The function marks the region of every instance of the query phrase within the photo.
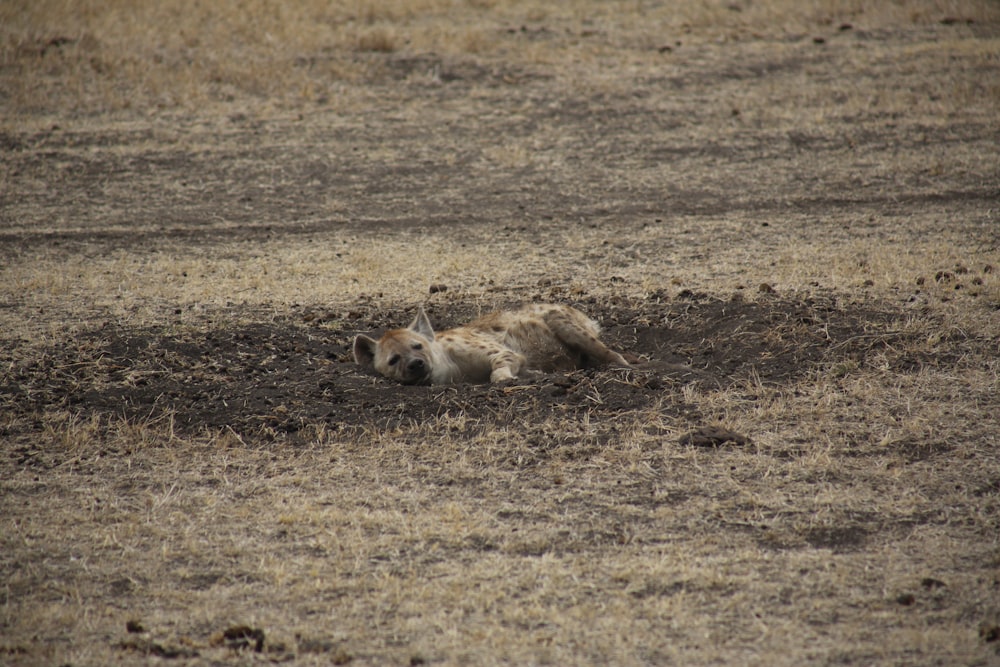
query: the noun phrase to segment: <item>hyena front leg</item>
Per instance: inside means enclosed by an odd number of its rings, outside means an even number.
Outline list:
[[[631,366],[621,354],[610,349],[598,338],[599,328],[592,320],[575,310],[554,311],[546,315],[545,319],[546,323],[559,340],[570,349],[579,352],[583,357],[586,363],[594,365],[604,365]]]
[[[502,348],[490,354],[491,369],[490,382],[492,383],[501,382],[514,379],[519,376],[526,363],[526,358],[522,355],[512,350],[506,348]]]

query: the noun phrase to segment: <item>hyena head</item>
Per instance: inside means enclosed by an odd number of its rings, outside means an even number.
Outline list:
[[[353,350],[355,361],[362,366],[373,366],[381,375],[405,384],[430,384],[432,371],[432,351],[435,333],[424,311],[421,307],[416,317],[408,328],[387,331],[378,341],[364,335],[358,335],[354,342]]]

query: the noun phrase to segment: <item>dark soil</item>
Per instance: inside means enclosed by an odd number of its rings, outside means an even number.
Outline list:
[[[443,387],[401,387],[358,367],[350,357],[353,336],[407,323],[412,315],[401,310],[383,311],[371,307],[342,314],[297,308],[276,320],[270,318],[240,326],[166,327],[132,330],[111,324],[78,337],[75,344],[44,350],[29,366],[3,353],[0,362],[7,368],[0,389],[4,409],[28,418],[56,408],[87,418],[94,415],[140,421],[173,415],[174,427],[183,433],[232,429],[236,434],[283,438],[317,424],[333,430],[382,429],[417,423],[448,413],[465,415],[468,422],[485,426],[516,415],[587,412],[591,419],[613,420],[651,408],[698,421],[698,410],[680,400],[680,387],[691,382],[708,389],[760,382],[767,384],[787,383],[850,359],[862,364],[870,350],[883,347],[873,330],[886,328],[892,315],[860,304],[838,305],[834,297],[728,302],[692,294],[673,302],[652,300],[615,304],[577,303],[604,325],[606,340],[614,347],[642,358],[633,370],[590,370],[540,376],[516,385]],[[431,317],[444,328],[466,320],[463,305],[431,307]],[[898,365],[915,368],[930,361],[899,354]]]

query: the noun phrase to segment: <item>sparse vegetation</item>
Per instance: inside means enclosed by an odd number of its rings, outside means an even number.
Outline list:
[[[0,662],[13,665],[286,662],[294,664],[992,664],[1000,651],[1000,238],[998,234],[1000,9],[992,2],[685,3],[375,2],[70,3],[41,1],[0,5],[0,632]],[[634,370],[556,374],[521,386],[395,387],[349,363],[352,336],[407,323],[420,302],[443,328],[491,309],[534,299],[575,304],[604,324],[606,340],[649,361]]]

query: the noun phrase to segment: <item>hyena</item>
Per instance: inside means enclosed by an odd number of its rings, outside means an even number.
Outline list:
[[[623,356],[605,346],[598,338],[599,326],[582,312],[569,306],[550,304],[533,304],[510,311],[493,312],[464,326],[436,333],[422,307],[409,328],[389,330],[377,341],[364,335],[356,336],[353,349],[355,361],[363,366],[373,366],[382,375],[405,384],[437,385],[464,382],[476,383],[497,382],[514,379],[529,369],[547,372],[605,365],[630,366]]]

